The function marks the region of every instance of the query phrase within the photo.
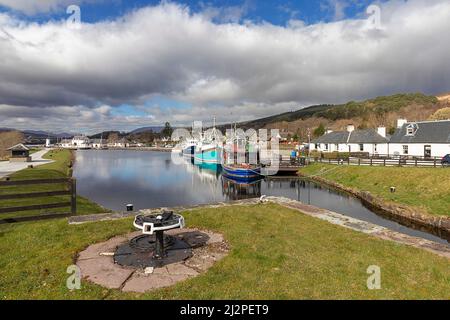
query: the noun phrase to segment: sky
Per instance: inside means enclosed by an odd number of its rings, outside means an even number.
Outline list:
[[[168,121],[173,125],[190,125],[194,120],[210,124],[215,116],[218,123],[249,120],[298,109],[312,104],[339,103],[401,92],[419,92],[434,94],[450,91],[450,42],[445,40],[450,29],[450,0],[385,0],[381,1],[333,0],[306,1],[254,0],[209,1],[79,0],[0,0],[0,127],[68,132],[91,133],[112,129],[130,131],[138,127],[161,125]]]

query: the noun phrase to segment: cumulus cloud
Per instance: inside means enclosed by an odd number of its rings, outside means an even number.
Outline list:
[[[252,118],[292,110],[311,103],[335,103],[393,93],[417,91],[433,93],[450,89],[450,43],[444,40],[450,27],[450,2],[443,0],[412,0],[407,2],[393,0],[381,5],[381,28],[374,30],[366,18],[308,25],[294,20],[284,27],[263,23],[218,22],[214,17],[205,13],[191,13],[188,7],[166,2],[156,6],[139,9],[119,19],[83,25],[79,30],[68,28],[65,23],[52,21],[40,24],[17,20],[7,14],[0,14],[0,118],[8,110],[8,115],[12,117],[15,109],[19,115],[25,109],[31,110],[27,119],[33,119],[34,110],[46,110],[49,118],[53,112],[75,110],[75,119],[91,109],[98,118],[92,117],[92,121],[117,121],[117,125],[128,125],[128,120],[141,124],[136,118],[124,119],[111,114],[105,118],[98,116],[98,105],[107,105],[111,108],[124,103],[142,105],[155,94],[190,103],[193,109],[150,108],[143,121],[159,123],[165,120],[188,123],[196,117],[224,116],[223,121]],[[3,119],[0,123],[14,125],[15,118]]]
[[[80,4],[84,2],[94,2],[100,0],[0,0],[0,5],[13,10],[21,12],[25,14],[30,15],[38,13],[51,12],[59,10],[66,7],[70,5],[75,5]]]

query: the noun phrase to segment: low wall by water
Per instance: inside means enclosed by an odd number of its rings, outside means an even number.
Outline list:
[[[370,192],[357,190],[350,188],[338,183],[317,176],[309,177],[300,172],[299,176],[318,182],[332,188],[346,192],[359,199],[367,206],[378,213],[407,226],[420,227],[427,231],[445,239],[450,239],[450,217],[442,216],[431,216],[431,215],[412,208],[405,205],[400,205],[385,201],[379,197],[374,196]]]

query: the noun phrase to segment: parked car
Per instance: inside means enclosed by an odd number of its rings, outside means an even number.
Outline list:
[[[441,162],[443,166],[450,166],[450,154],[447,154],[447,155],[443,157]]]

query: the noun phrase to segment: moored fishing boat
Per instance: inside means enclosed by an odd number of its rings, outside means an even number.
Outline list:
[[[261,171],[261,166],[257,165],[243,164],[239,165],[235,164],[222,164],[222,167],[224,175],[229,178],[238,181],[249,181],[256,180],[262,178]]]
[[[209,164],[220,165],[222,161],[221,162],[222,156],[222,150],[221,148],[218,144],[214,143],[201,143],[195,147],[195,163],[198,164]]]
[[[183,145],[183,151],[182,149],[183,156],[190,157],[194,157],[195,152],[195,148],[197,144],[197,141],[193,140],[187,140]]]
[[[220,166],[222,162],[222,158],[223,148],[221,134],[215,127],[215,117],[213,127],[209,130],[202,134],[201,139],[195,146],[194,159],[195,164],[199,165],[206,164]]]

